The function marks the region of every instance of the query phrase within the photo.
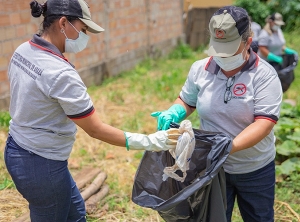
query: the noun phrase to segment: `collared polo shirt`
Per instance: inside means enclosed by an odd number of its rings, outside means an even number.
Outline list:
[[[256,53],[250,50],[250,56],[247,62],[241,71],[235,74],[234,81],[231,87],[227,88],[226,84],[228,79],[223,73],[220,68],[214,61],[212,57],[197,61],[192,65],[185,83],[180,93],[180,98],[188,105],[196,108],[200,118],[200,127],[204,130],[216,132],[222,132],[234,138],[243,130],[257,119],[266,119],[276,123],[279,117],[282,97],[281,83],[274,68],[265,61],[259,58]],[[235,174],[246,173],[254,171],[261,168],[275,159],[275,138],[273,130],[268,135],[253,147],[231,154],[227,159],[224,165],[225,172]],[[226,104],[223,100],[227,89],[231,92],[231,98]]]
[[[281,29],[279,28],[277,32],[273,32],[271,36],[266,30],[262,29],[258,38],[258,45],[260,46],[264,46],[268,48],[268,50],[274,54],[279,56],[283,54],[283,47],[285,44],[285,39]],[[267,60],[267,58],[263,56],[261,52],[259,51],[258,50],[258,54],[262,59]]]
[[[10,122],[9,132],[19,146],[38,155],[49,159],[58,160],[66,160],[69,156],[74,142],[77,129],[75,124],[71,119],[83,118],[90,115],[95,111],[90,97],[86,91],[87,89],[78,73],[74,68],[57,48],[37,35],[34,35],[32,40],[24,43],[17,48],[12,57],[9,65],[8,74],[10,85],[11,100],[10,105],[10,114],[12,118]]]

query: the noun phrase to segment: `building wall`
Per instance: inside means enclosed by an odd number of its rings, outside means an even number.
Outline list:
[[[234,0],[184,0],[184,10],[185,12],[189,10],[189,8],[216,8],[224,6],[233,4]]]
[[[87,86],[100,85],[104,78],[117,75],[121,72],[132,68],[139,62],[148,57],[164,55],[171,51],[183,37],[183,24],[182,20],[183,2],[178,0],[172,1],[172,4],[164,0],[86,0],[90,7],[93,20],[105,29],[105,32],[98,34],[90,34],[90,39],[88,47],[78,54],[65,54],[69,61],[73,63]],[[19,0],[12,1],[4,0],[0,0],[0,110],[7,110],[9,106],[9,83],[7,77],[7,70],[9,62],[14,50],[22,43],[31,39],[32,35],[37,33],[43,18],[33,18],[30,13],[29,1]]]
[[[203,46],[208,44],[210,36],[208,29],[209,22],[213,13],[223,6],[232,5],[234,1],[232,0],[208,0],[210,1],[204,0],[184,0],[184,12],[183,16],[184,20],[184,27],[185,39],[188,45],[189,44],[191,48],[196,49]]]

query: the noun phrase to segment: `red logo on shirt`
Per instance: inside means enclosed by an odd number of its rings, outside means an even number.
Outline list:
[[[233,91],[234,95],[238,96],[242,96],[246,91],[246,86],[244,84],[240,83],[239,83],[235,85],[234,86]]]

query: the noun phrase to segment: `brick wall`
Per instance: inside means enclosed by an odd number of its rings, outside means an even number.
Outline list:
[[[64,54],[76,67],[86,85],[88,86],[101,84],[104,78],[117,75],[121,72],[132,68],[139,62],[148,57],[155,57],[167,54],[172,50],[183,37],[183,25],[182,20],[183,6],[183,2],[180,0],[167,1],[161,0],[86,0],[90,7],[93,20],[104,28],[105,32],[98,34],[89,34],[91,37],[87,48],[78,54]],[[29,7],[30,0],[18,0],[12,1],[4,0],[0,0],[0,109],[8,110],[9,104],[9,85],[6,72],[10,58],[17,47],[22,43],[30,39],[34,33],[37,33],[43,18],[32,18]]]

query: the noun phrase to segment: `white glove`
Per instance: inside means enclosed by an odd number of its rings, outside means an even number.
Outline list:
[[[170,129],[166,131],[158,131],[155,133],[147,135],[143,134],[124,132],[126,139],[126,145],[127,149],[137,150],[158,151],[173,149],[175,148],[178,140],[178,138],[181,134],[178,133],[178,129]]]

